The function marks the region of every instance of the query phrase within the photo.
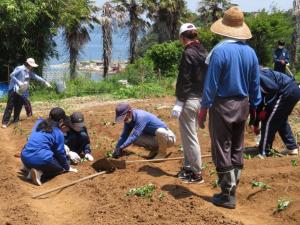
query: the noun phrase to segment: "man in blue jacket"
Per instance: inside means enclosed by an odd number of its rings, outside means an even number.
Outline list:
[[[214,195],[212,201],[215,205],[228,208],[235,208],[236,204],[236,189],[239,182],[241,171],[243,167],[244,130],[249,111],[249,99],[251,107],[255,108],[261,102],[261,96],[259,86],[259,66],[257,56],[252,48],[245,44],[245,40],[250,39],[252,35],[248,27],[244,22],[244,16],[238,7],[232,7],[224,12],[224,17],[214,23],[211,27],[211,31],[215,33],[227,37],[213,48],[206,59],[208,66],[203,92],[201,105],[201,109],[199,113],[199,126],[203,128],[208,108],[209,110],[209,128],[211,140],[212,157],[215,165],[222,193]]]
[[[296,104],[300,98],[300,89],[294,78],[286,74],[268,69],[260,69],[260,85],[263,98],[261,110],[256,114],[260,116],[261,124],[261,139],[259,145],[259,157],[269,156],[276,133],[278,131],[281,138],[286,146],[286,150],[282,151],[281,154],[288,155],[298,155],[298,146],[294,137],[290,126],[288,122],[288,118]],[[258,123],[253,125],[257,127]]]
[[[174,145],[176,141],[176,138],[173,132],[168,128],[166,124],[154,115],[150,113],[143,110],[136,109],[132,109],[128,103],[119,103],[116,107],[116,122],[124,122],[124,126],[123,131],[118,141],[113,154],[113,158],[117,158],[123,155],[123,150],[132,144],[135,144],[146,148],[152,150],[153,154],[150,154],[153,158],[157,153],[166,154],[166,149]]]
[[[274,65],[274,70],[279,72],[284,73],[286,72],[286,66],[289,62],[289,55],[287,49],[283,46],[285,46],[285,42],[280,40],[279,42],[278,40],[278,46],[276,50],[275,50],[273,55]]]

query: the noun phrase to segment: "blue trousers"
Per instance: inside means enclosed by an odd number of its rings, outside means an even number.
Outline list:
[[[268,109],[267,118],[262,122],[261,127],[261,138],[259,146],[259,150],[260,154],[267,155],[270,153],[275,136],[276,132],[278,132],[287,149],[291,150],[299,147],[298,146],[294,137],[290,126],[288,122],[288,117],[299,100],[300,98],[300,89],[295,82],[288,90],[288,92],[281,95],[276,99],[276,104],[270,109]]]

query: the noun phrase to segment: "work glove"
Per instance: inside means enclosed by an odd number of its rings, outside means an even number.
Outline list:
[[[118,148],[116,148],[113,153],[112,156],[112,158],[118,159],[117,158],[121,157],[123,152],[122,149]]]
[[[205,128],[205,124],[207,113],[207,108],[201,108],[198,114],[198,124],[201,129],[204,129]]]
[[[77,173],[79,171],[77,169],[70,166],[68,172],[72,172]]]
[[[181,114],[182,108],[184,104],[185,103],[178,100],[176,100],[176,102],[172,110],[172,117],[177,118],[179,118],[180,114]]]
[[[45,84],[48,88],[52,88],[51,84],[50,83],[46,81]]]
[[[89,161],[93,161],[94,159],[94,158],[91,154],[87,153],[86,155],[85,153],[85,158]]]
[[[67,156],[69,156],[70,150],[68,146],[66,145],[64,145],[64,149]]]
[[[72,163],[77,164],[81,162],[81,158],[76,152],[70,151],[69,154],[70,159]]]
[[[250,108],[249,112],[250,116],[249,124],[247,125],[252,126],[255,124],[256,118],[256,109],[254,108]]]

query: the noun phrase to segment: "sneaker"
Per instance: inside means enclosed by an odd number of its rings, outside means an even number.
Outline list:
[[[191,172],[192,174],[192,171],[182,168],[182,170],[178,172],[177,177],[180,179],[186,179],[187,177],[187,175],[188,177]]]
[[[2,127],[4,129],[8,128],[7,127],[7,125],[6,124],[2,124],[1,128]]]
[[[291,150],[286,149],[280,152],[280,154],[285,155],[298,155],[298,148]]]
[[[259,154],[254,157],[260,159],[265,159],[266,155],[260,154]]]
[[[182,179],[184,183],[195,184],[199,184],[204,183],[204,180],[201,174],[196,174],[192,172],[190,173],[183,179]]]
[[[33,183],[39,186],[43,185],[42,184],[41,179],[41,177],[43,173],[42,171],[32,168],[30,171],[32,182],[33,180]]]

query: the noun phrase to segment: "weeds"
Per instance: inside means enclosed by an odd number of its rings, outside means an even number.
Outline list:
[[[252,188],[258,187],[262,189],[262,190],[266,190],[271,189],[271,186],[268,185],[262,182],[256,181],[252,181],[251,184],[252,184]]]
[[[283,211],[284,210],[290,206],[291,202],[291,200],[283,198],[281,199],[279,199],[277,203],[277,212]]]
[[[291,165],[294,167],[296,167],[298,164],[297,165],[298,161],[296,159],[292,159],[291,161]]]
[[[153,193],[156,187],[155,186],[155,185],[150,183],[138,188],[133,188],[128,191],[126,195],[128,196],[132,196],[136,195],[135,196],[151,198],[152,197],[152,193]]]

